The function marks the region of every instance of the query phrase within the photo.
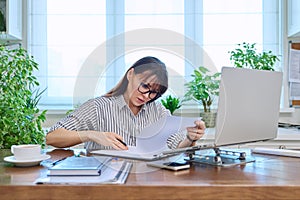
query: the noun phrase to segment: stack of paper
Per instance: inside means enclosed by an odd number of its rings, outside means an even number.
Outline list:
[[[138,160],[151,161],[157,160],[171,156],[172,155],[167,155],[162,153],[168,149],[167,144],[167,139],[173,134],[178,133],[182,131],[185,131],[187,127],[192,127],[196,125],[193,123],[201,118],[193,118],[173,116],[167,116],[154,123],[148,126],[143,129],[140,135],[136,136],[136,146],[129,146],[129,150],[96,150],[91,152],[91,153],[99,155],[125,158]]]

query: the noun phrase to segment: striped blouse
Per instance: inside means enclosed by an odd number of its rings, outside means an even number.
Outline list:
[[[67,116],[50,128],[50,132],[59,128],[63,128],[68,130],[83,131],[91,130],[105,132],[114,132],[122,136],[125,142],[130,146],[136,146],[136,137],[145,126],[155,122],[165,116],[171,114],[168,110],[158,102],[153,102],[143,105],[140,111],[137,115],[133,114],[124,99],[123,95],[115,97],[98,97],[90,100],[83,104],[71,114]],[[175,133],[168,138],[167,143],[168,147],[172,149],[176,148],[181,141],[187,136],[182,132],[180,133]],[[104,146],[91,141],[85,143],[85,147],[87,150],[104,149],[111,149],[112,147]]]

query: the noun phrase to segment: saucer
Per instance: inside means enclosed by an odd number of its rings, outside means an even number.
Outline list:
[[[33,159],[27,160],[16,160],[14,156],[9,156],[4,158],[4,161],[15,164],[16,166],[20,167],[24,167],[35,166],[39,164],[40,164],[41,161],[48,159],[52,156],[48,155],[40,155],[42,156]]]

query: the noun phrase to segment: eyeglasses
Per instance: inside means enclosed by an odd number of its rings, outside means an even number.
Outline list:
[[[143,94],[147,94],[148,93],[149,100],[150,99],[154,99],[160,97],[161,95],[158,91],[150,90],[149,86],[146,84],[142,82],[142,84],[141,82],[138,88],[138,91]]]

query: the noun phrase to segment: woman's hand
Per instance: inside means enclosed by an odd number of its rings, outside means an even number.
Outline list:
[[[78,132],[79,135],[82,141],[82,142],[91,141],[95,142],[104,146],[110,146],[117,150],[128,150],[128,147],[123,144],[119,141],[123,141],[123,138],[119,135],[113,132],[108,132],[90,131],[81,131],[83,132]]]
[[[205,123],[202,121],[199,120],[195,121],[195,126],[193,127],[187,127],[187,132],[186,139],[185,139],[179,143],[178,148],[188,147],[189,146],[193,146],[195,145],[197,140],[198,140],[204,135],[205,129]]]
[[[195,127],[187,127],[187,138],[190,142],[194,142],[198,140],[203,137],[205,130],[206,126],[205,128],[205,123],[202,121],[199,120],[195,121]]]

